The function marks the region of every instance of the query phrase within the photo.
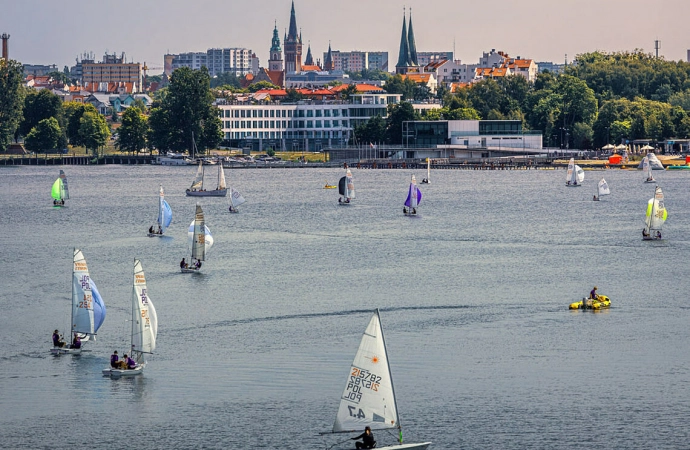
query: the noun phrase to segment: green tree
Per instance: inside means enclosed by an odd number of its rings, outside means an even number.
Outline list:
[[[357,91],[357,86],[354,84],[350,84],[344,89],[340,92],[340,98],[344,100],[348,100],[352,97],[350,96],[357,94],[358,90]]]
[[[377,115],[372,117],[366,122],[363,124],[356,126],[354,130],[354,136],[357,141],[361,143],[372,143],[385,142],[386,138],[386,121],[381,116]]]
[[[399,74],[397,74],[389,79],[383,87],[388,93],[395,94],[402,94],[402,100],[411,100],[414,98],[416,83],[412,80],[408,78],[404,78]]]
[[[199,150],[203,152],[208,148],[215,148],[222,140],[221,124],[218,114],[218,109],[213,104],[214,98],[210,88],[210,77],[206,69],[194,70],[187,68],[179,68],[172,73],[167,91],[160,102],[160,107],[152,109],[149,124],[151,128],[150,142],[156,149],[179,151],[191,150],[193,137]]]
[[[591,149],[593,141],[593,131],[591,126],[585,123],[578,122],[573,125],[572,133],[574,148],[581,149]]]
[[[144,101],[140,98],[136,98],[130,107],[132,107],[138,109],[142,114],[146,114],[147,110],[147,107]]]
[[[121,151],[125,151],[135,153],[146,147],[147,141],[147,137],[149,129],[146,117],[141,112],[137,107],[130,107],[123,113],[121,126],[117,129],[118,135],[117,146]]]
[[[256,92],[260,90],[266,90],[279,89],[279,87],[267,81],[263,80],[252,84],[248,87],[249,92]]]
[[[46,88],[38,91],[34,90],[29,91],[24,102],[24,108],[23,119],[19,127],[19,135],[26,136],[41,120],[52,117],[55,117],[62,129],[63,125],[63,103],[61,99]]]
[[[57,81],[65,84],[69,84],[71,81],[69,74],[64,74],[66,73],[58,71],[55,71],[47,73],[47,75]]]
[[[97,112],[85,111],[80,120],[81,123],[79,131],[80,139],[86,149],[92,151],[95,156],[97,151],[107,143],[110,136],[110,131],[104,117]]]
[[[57,148],[60,138],[63,134],[56,119],[53,117],[49,117],[49,118],[41,120],[28,134],[25,139],[25,145],[27,149],[33,152],[38,152],[52,150]]]
[[[402,134],[403,127],[402,126],[403,122],[408,121],[418,120],[419,118],[410,102],[402,102],[398,104],[393,104],[388,106],[388,116],[386,121],[387,125],[386,136],[388,142],[392,144],[402,144],[403,141]]]
[[[12,60],[5,60],[0,58],[0,151],[4,152],[12,141],[12,138],[15,134],[22,119],[22,111],[24,106],[25,90],[23,83],[23,66],[19,62]]]
[[[81,119],[84,113],[87,112],[97,113],[96,109],[92,104],[77,102],[66,102],[64,105],[64,114],[66,125],[64,129],[67,138],[70,144],[74,146],[83,146],[79,132],[81,125]]]
[[[237,89],[241,88],[240,80],[234,73],[228,72],[224,72],[213,77],[210,81],[210,88],[217,88],[221,86],[230,86]]]
[[[298,101],[304,99],[304,96],[299,92],[295,89],[287,89],[286,94],[287,92],[287,94],[284,101],[289,103],[293,103]]]

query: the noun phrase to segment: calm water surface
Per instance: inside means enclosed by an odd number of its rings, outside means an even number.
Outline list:
[[[640,240],[645,207],[654,190],[638,171],[588,172],[582,188],[565,188],[565,171],[433,171],[431,185],[420,185],[424,195],[419,218],[403,217],[402,210],[411,170],[353,170],[358,199],[348,207],[337,206],[337,192],[320,188],[342,176],[343,169],[226,170],[229,183],[248,199],[240,214],[228,214],[226,198],[201,201],[216,243],[199,275],[179,274],[178,262],[189,255],[186,233],[197,200],[183,196],[196,171],[194,167],[65,166],[72,196],[63,210],[51,207],[50,188],[59,171],[57,167],[0,168],[0,247],[6,271],[0,282],[0,427],[0,448],[118,448],[126,438],[141,448],[327,448],[349,436],[318,436],[331,428],[352,358],[374,308],[380,308],[406,442],[432,440],[432,449],[535,449],[687,448],[690,413],[690,323],[688,258],[690,247],[690,172],[655,172],[670,214],[660,243]],[[75,357],[49,355],[51,330],[69,327],[72,248],[81,248],[109,311],[90,353]],[[113,380],[100,376],[112,350],[128,347],[133,258],[141,259],[159,318],[158,346],[141,378]],[[167,238],[147,239],[146,231],[156,218],[158,184],[163,184],[174,216]],[[587,294],[594,284],[613,301],[612,309],[599,313],[570,312],[567,305]],[[599,202],[590,201],[600,177],[605,176],[613,193]],[[388,433],[378,431],[378,443],[392,443]]]

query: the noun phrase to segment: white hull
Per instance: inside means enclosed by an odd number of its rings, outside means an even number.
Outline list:
[[[200,273],[200,269],[192,268],[181,268],[181,272],[184,273]]]
[[[657,237],[653,237],[649,236],[651,237],[643,237],[643,240],[647,241],[656,240],[661,240],[662,238]]]
[[[59,348],[61,347],[54,347],[50,349],[51,354],[56,355],[66,354],[79,355],[82,353],[83,349],[76,349],[65,347]]]
[[[164,237],[164,234],[154,233],[147,233],[147,236],[150,237]]]
[[[140,365],[133,369],[119,369],[111,368],[103,369],[102,372],[103,376],[117,377],[126,376],[134,376],[142,374],[144,369],[144,365]]]
[[[425,443],[420,443],[406,444],[390,446],[380,447],[376,447],[377,450],[401,450],[405,449],[410,450],[423,450],[427,449],[431,442],[423,442]]]
[[[196,164],[196,162],[182,158],[158,157],[157,157],[155,161],[151,163],[155,165],[174,166],[178,166],[185,165]]]
[[[654,179],[650,179],[652,180],[645,180],[645,183],[656,183],[656,180]]]
[[[211,191],[193,191],[187,190],[187,197],[225,197],[228,193],[228,189],[215,189]]]

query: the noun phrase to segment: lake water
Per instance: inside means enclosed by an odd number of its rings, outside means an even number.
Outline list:
[[[343,169],[226,170],[228,182],[248,199],[240,214],[228,214],[227,199],[203,199],[202,205],[215,242],[199,275],[179,274],[179,260],[188,255],[186,229],[193,218],[196,199],[184,196],[196,167],[65,166],[71,197],[65,209],[52,208],[50,192],[58,167],[0,167],[1,249],[7,271],[0,281],[0,337],[0,448],[121,448],[128,442],[139,448],[209,448],[326,449],[350,436],[318,436],[331,429],[351,362],[374,308],[380,309],[406,442],[434,441],[430,449],[612,449],[687,448],[690,413],[690,323],[688,258],[690,247],[690,172],[654,172],[665,194],[669,217],[660,242],[641,241],[644,211],[654,189],[639,171],[589,171],[582,188],[565,188],[565,171],[432,171],[432,185],[420,185],[424,195],[417,219],[401,214],[411,170],[353,170],[357,197],[351,206],[337,206],[338,192],[321,188],[343,176]],[[50,333],[69,328],[72,248],[80,248],[109,310],[97,339],[81,357],[49,355]],[[133,258],[141,259],[159,319],[158,345],[142,377],[114,380],[100,376],[113,350],[128,348]],[[158,185],[163,185],[174,216],[168,238],[146,238],[146,230],[155,221]],[[612,309],[598,313],[567,310],[568,304],[587,295],[594,284],[612,299]],[[613,193],[594,203],[591,198],[604,175]],[[379,445],[394,442],[387,432],[377,431]]]

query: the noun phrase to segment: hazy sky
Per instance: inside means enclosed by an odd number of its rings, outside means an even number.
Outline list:
[[[690,0],[495,0],[489,1],[429,0],[295,0],[297,19],[305,44],[310,40],[314,57],[321,59],[330,39],[334,50],[388,51],[391,69],[397,60],[403,6],[412,7],[413,23],[418,51],[452,51],[455,43],[455,57],[466,63],[477,63],[482,51],[503,50],[511,55],[543,61],[563,62],[566,53],[570,61],[578,53],[596,50],[611,51],[641,49],[652,53],[655,39],[661,40],[661,54],[668,59],[685,60],[690,46]],[[243,47],[252,49],[259,57],[261,66],[266,66],[275,19],[282,39],[289,24],[290,0],[138,0],[56,1],[0,0],[0,33],[10,33],[10,58],[29,64],[73,65],[78,54],[89,51],[100,60],[104,52],[124,52],[136,62],[147,62],[153,74],[162,72],[163,54],[205,50],[211,47]]]

